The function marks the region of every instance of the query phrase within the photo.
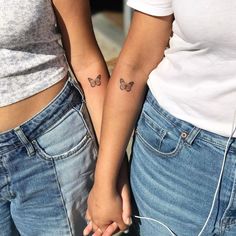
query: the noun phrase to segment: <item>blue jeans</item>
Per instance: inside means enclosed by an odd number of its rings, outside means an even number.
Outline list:
[[[225,162],[224,161],[224,154],[228,138],[220,136],[198,128],[173,116],[159,106],[150,91],[147,96],[140,116],[137,125],[134,137],[131,165],[131,184],[134,201],[134,215],[151,218],[153,219],[139,219],[134,217],[130,235],[137,236],[169,236],[173,235],[182,236],[215,235],[236,236],[236,139],[231,139]],[[218,192],[216,186],[219,185]]]
[[[75,82],[70,79],[60,93],[49,105],[33,118],[16,128],[7,132],[0,134],[0,236],[12,236],[16,235],[29,236],[82,236],[82,231],[86,224],[84,217],[86,209],[86,201],[93,182],[93,175],[97,153],[97,144],[84,99],[83,95]]]

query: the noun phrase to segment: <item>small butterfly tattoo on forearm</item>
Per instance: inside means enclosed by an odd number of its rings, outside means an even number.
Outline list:
[[[100,86],[101,84],[101,75],[99,74],[95,79],[89,78],[88,77],[89,84],[90,82],[91,87]]]
[[[126,90],[124,91],[130,92],[134,84],[134,82],[133,81],[128,83],[125,82],[124,79],[121,78],[120,81],[120,89],[122,90]]]

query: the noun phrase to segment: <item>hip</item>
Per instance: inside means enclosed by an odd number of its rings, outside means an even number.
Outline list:
[[[132,153],[131,170],[131,184],[135,201],[138,211],[136,214],[155,219],[161,223],[154,224],[147,220],[140,220],[143,222],[135,224],[140,234],[134,235],[151,235],[151,232],[159,232],[160,235],[171,235],[167,229],[169,229],[177,235],[213,235],[212,232],[218,232],[224,230],[232,224],[231,219],[235,219],[235,214],[230,214],[235,211],[235,206],[232,201],[235,197],[235,170],[236,138],[230,139],[208,131],[199,128],[189,123],[175,117],[162,108],[153,96],[149,91],[136,127]]]
[[[10,105],[2,107],[0,107],[0,133],[14,128],[25,122],[34,116],[38,113],[52,101],[60,92],[64,86],[68,78],[67,75],[66,77],[57,83],[50,87],[30,97]]]

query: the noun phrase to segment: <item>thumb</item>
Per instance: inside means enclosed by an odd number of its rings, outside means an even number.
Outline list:
[[[121,194],[122,202],[122,218],[125,224],[127,225],[131,225],[132,223],[131,215],[132,213],[131,203],[130,194],[129,186],[126,183],[123,187]]]

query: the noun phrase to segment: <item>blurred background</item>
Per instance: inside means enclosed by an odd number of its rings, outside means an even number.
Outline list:
[[[92,12],[95,13],[101,11],[112,11],[121,12],[123,8],[123,1],[121,0],[90,0],[91,4]]]
[[[110,70],[111,72],[113,68],[120,51],[122,45],[129,26],[131,11],[126,5],[126,0],[90,0],[94,30],[96,38]]]

